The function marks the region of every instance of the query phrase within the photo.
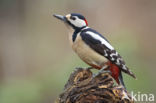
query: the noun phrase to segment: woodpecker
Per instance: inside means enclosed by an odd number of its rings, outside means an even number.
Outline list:
[[[109,68],[109,70],[112,76],[116,81],[119,85],[125,86],[123,81],[122,72],[124,72],[133,77],[134,78],[136,78],[133,72],[131,72],[129,68],[126,65],[123,59],[119,54],[109,42],[105,37],[95,30],[89,27],[88,24],[87,19],[86,21],[85,17],[80,14],[76,13],[72,13],[70,14],[65,15],[67,16],[58,15],[54,15],[56,14],[52,15],[58,19],[59,19],[65,23],[69,31],[69,38],[72,48],[81,59],[86,63],[92,67],[96,69],[103,70],[105,71],[106,68],[104,67],[108,66]]]

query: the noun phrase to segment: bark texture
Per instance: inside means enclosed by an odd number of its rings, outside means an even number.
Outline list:
[[[95,76],[93,76],[93,73],[89,69],[77,68],[70,76],[64,88],[64,91],[63,91],[55,102],[56,103],[134,103],[131,99],[130,95],[127,92],[122,86],[116,86],[114,83],[113,79],[109,73],[102,73]]]

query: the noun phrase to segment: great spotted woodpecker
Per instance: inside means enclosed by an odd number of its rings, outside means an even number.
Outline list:
[[[81,15],[76,13],[72,13],[65,16],[57,15],[55,15],[53,16],[63,21],[67,26],[69,30],[69,38],[73,49],[82,60],[89,65],[97,69],[106,69],[103,67],[108,66],[109,66],[109,71],[110,71],[112,76],[116,81],[119,85],[120,84],[125,87],[123,80],[122,74],[121,70],[122,71],[126,73],[135,78],[136,78],[135,76],[129,69],[125,64],[124,60],[122,58],[111,45],[106,38],[99,33],[95,30],[89,27],[87,21],[84,16]]]

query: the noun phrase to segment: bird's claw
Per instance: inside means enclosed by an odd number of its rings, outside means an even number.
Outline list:
[[[99,75],[104,73],[108,73],[111,74],[110,70],[101,70],[97,73],[95,75],[94,73],[92,77],[94,78],[95,77]]]
[[[109,70],[107,65],[103,67],[97,74],[93,74],[92,78],[93,76],[93,78],[103,73],[107,73],[111,74],[110,70]]]

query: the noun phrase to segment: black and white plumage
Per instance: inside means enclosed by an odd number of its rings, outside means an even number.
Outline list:
[[[90,28],[87,29],[83,30],[82,30],[80,34],[82,38],[83,41],[87,44],[94,50],[99,53],[99,54],[104,56],[113,63],[117,65],[123,72],[127,73],[133,77],[135,78],[135,75],[127,68],[129,67],[126,67],[124,60],[122,58],[118,53],[110,44],[107,39],[102,36],[101,34],[94,30]]]
[[[112,75],[118,83],[124,85],[121,72],[122,71],[126,73],[135,78],[135,76],[128,68],[125,64],[124,60],[122,58],[118,53],[111,45],[106,38],[99,33],[95,30],[94,30],[89,27],[88,28],[88,24],[84,16],[83,16],[79,14],[73,13],[65,16],[57,15],[53,15],[57,18],[61,20],[66,24],[70,31],[69,32],[69,36],[73,50],[75,51],[82,60],[93,67],[98,69],[102,69],[105,65],[109,65],[110,66],[110,70],[112,73]]]

